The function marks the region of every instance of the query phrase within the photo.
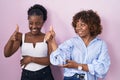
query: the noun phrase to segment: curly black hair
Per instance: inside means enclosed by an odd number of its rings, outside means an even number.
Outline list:
[[[77,13],[73,16],[72,26],[73,26],[75,30],[76,26],[76,23],[80,20],[86,24],[88,25],[90,32],[91,36],[95,37],[99,34],[101,34],[102,30],[101,22],[100,18],[98,14],[92,10],[85,10],[81,11]]]
[[[36,4],[34,5],[28,9],[28,19],[29,17],[29,16],[36,15],[40,16],[41,14],[43,17],[44,23],[47,19],[47,11],[42,5]]]

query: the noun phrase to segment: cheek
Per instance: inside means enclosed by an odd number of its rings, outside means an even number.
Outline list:
[[[83,27],[83,29],[82,27],[83,31],[88,32],[89,32],[89,31],[88,27]]]
[[[32,29],[32,26],[29,25],[29,29]]]
[[[36,27],[39,28],[41,29],[43,27],[40,25]]]

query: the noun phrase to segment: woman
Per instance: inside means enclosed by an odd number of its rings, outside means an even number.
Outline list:
[[[47,36],[49,41],[49,46],[50,44],[52,52],[50,55],[50,60],[53,65],[62,66],[64,69],[64,80],[98,80],[98,78],[104,78],[107,73],[109,69],[110,64],[110,60],[107,47],[105,42],[102,39],[98,38],[98,35],[101,34],[102,30],[101,22],[100,18],[97,13],[96,13],[92,10],[84,10],[75,14],[73,18],[72,24],[75,31],[77,35],[77,36],[74,37],[66,41],[58,46],[57,45],[55,39],[55,33],[53,29],[48,32],[46,36]]]
[[[6,45],[5,46],[4,50],[4,54],[6,57],[10,57],[12,55],[17,51],[20,46],[21,48],[22,56],[21,63],[22,69],[22,73],[21,80],[54,80],[51,72],[50,65],[49,67],[50,63],[48,53],[49,52],[47,44],[45,40],[45,34],[41,32],[41,29],[47,18],[47,10],[41,5],[36,4],[36,5],[33,6],[29,8],[28,13],[28,17],[29,27],[30,31],[24,34],[23,35],[20,31],[19,33],[19,29],[18,25],[15,31],[8,41]]]

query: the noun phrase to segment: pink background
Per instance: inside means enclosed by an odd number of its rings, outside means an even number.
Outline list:
[[[17,51],[16,54],[8,58],[5,58],[3,54],[3,49],[5,44],[9,38],[10,36],[14,31],[16,27],[16,25],[17,23],[20,27],[20,32],[26,33],[28,30],[27,11],[30,6],[36,3],[39,4],[41,4],[47,8],[48,12],[48,18],[44,26],[43,31],[43,32],[47,32],[49,30],[49,26],[52,25],[53,25],[57,38],[56,36],[57,41],[59,44],[65,40],[75,35],[71,25],[72,17],[75,13],[81,10],[86,9],[92,9],[96,11],[100,16],[102,21],[103,29],[103,33],[99,36],[107,42],[110,56],[111,58],[111,64],[110,69],[107,75],[105,80],[120,80],[120,51],[120,42],[119,44],[120,38],[120,32],[119,28],[120,24],[120,1],[118,0],[0,0],[0,45],[0,80],[20,80],[21,71],[20,64],[19,59],[20,61],[20,50]],[[54,80],[61,80],[62,74],[60,73],[62,73],[60,69],[55,67],[52,67],[53,72],[54,76],[56,79]]]

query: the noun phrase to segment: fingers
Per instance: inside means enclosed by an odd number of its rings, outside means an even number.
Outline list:
[[[45,41],[48,41],[52,40],[55,34],[54,29],[53,31],[53,26],[50,26],[50,28],[48,32],[46,33],[45,37]]]
[[[27,56],[23,56],[23,59],[20,60],[21,67],[24,68],[28,65],[27,64],[31,63],[30,62],[29,58],[31,57]]]
[[[50,31],[48,32],[50,32],[52,37],[54,38],[55,36],[55,32],[52,25],[51,27],[50,25]]]
[[[49,32],[47,32],[45,36],[45,41],[48,41],[50,39],[51,33]]]
[[[20,60],[21,68],[23,66],[24,67],[23,59]]]

